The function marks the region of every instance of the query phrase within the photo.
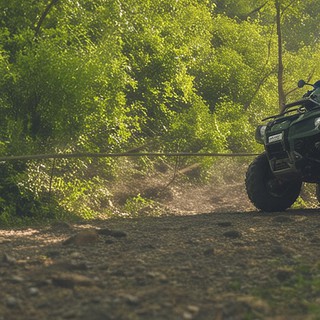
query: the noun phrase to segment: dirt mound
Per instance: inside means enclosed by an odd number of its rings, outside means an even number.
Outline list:
[[[121,180],[123,182],[113,188],[114,200],[115,205],[125,208],[125,205],[133,199],[141,198],[146,199],[146,206],[148,206],[148,200],[155,201],[163,210],[159,210],[165,214],[168,212],[176,214],[193,214],[215,212],[250,211],[255,209],[247,197],[244,183],[245,175],[248,165],[252,159],[226,159],[224,158],[216,161],[209,172],[206,179],[200,178],[201,172],[197,163],[177,169],[170,167],[164,163],[161,167],[157,166],[153,172],[146,176],[138,173],[134,174],[129,174],[124,171]],[[138,213],[146,214],[149,208]],[[151,216],[158,213],[151,210]]]

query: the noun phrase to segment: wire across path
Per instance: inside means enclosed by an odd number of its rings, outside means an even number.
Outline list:
[[[256,156],[260,154],[252,153],[201,153],[179,152],[168,153],[164,152],[143,152],[139,153],[125,152],[123,153],[66,153],[46,154],[26,155],[8,156],[4,156],[0,157],[0,162],[5,162],[21,160],[22,161],[36,160],[47,159],[58,159],[81,158],[99,158],[108,157],[112,158],[117,157],[247,157]]]

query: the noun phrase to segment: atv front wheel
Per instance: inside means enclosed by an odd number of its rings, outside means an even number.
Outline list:
[[[298,180],[283,181],[276,178],[271,171],[267,157],[265,153],[263,153],[256,158],[250,165],[247,171],[245,181],[247,193],[249,198],[256,208],[266,212],[283,211],[290,207],[296,200],[300,193],[302,182]]]

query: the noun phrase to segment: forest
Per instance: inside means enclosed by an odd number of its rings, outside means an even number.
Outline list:
[[[0,156],[64,153],[106,152],[113,153],[145,150],[161,152],[217,152],[222,153],[261,152],[261,147],[254,142],[254,130],[263,118],[278,112],[282,104],[303,96],[296,84],[300,78],[313,83],[320,78],[320,2],[316,0],[116,0],[0,0]],[[90,217],[113,196],[107,186],[110,181],[116,183],[119,175],[119,160],[107,158],[62,160],[6,161],[0,162],[0,218],[2,222],[17,217],[51,217],[58,212],[80,212],[83,217]],[[144,158],[135,160],[143,172],[155,163]],[[207,157],[201,163],[204,174],[215,160]],[[192,164],[193,159],[181,159],[187,164]]]

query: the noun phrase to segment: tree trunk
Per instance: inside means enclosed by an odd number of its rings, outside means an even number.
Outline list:
[[[282,111],[284,104],[285,106],[286,99],[283,87],[283,75],[284,71],[283,62],[282,38],[281,25],[281,13],[280,0],[276,0],[275,2],[276,10],[276,23],[277,27],[278,47],[278,87],[279,107],[280,111]]]

